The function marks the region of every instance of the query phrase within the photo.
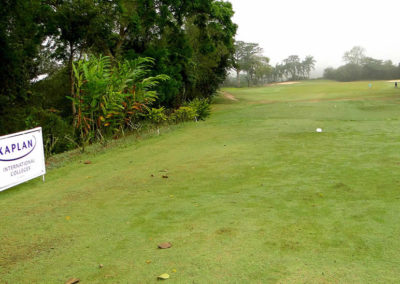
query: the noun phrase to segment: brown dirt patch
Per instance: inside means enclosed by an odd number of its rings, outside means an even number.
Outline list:
[[[392,97],[372,97],[368,98],[362,97],[358,97],[354,98],[331,98],[333,99],[325,98],[317,99],[297,100],[284,100],[280,101],[276,100],[264,100],[251,102],[251,104],[263,104],[284,103],[291,103],[291,102],[295,103],[304,102],[308,103],[329,102],[352,101],[373,100],[377,100],[382,101],[391,100],[394,98]]]
[[[223,96],[229,100],[235,101],[239,101],[235,96],[227,92],[223,91],[221,92]]]
[[[283,82],[277,83],[267,84],[267,86],[283,85],[291,85],[301,83],[298,81],[289,81],[287,82]]]
[[[2,267],[6,272],[19,263],[23,263],[32,261],[36,257],[42,254],[51,254],[54,249],[59,246],[61,240],[53,238],[54,239],[43,239],[39,241],[30,240],[31,242],[27,244],[19,240],[4,237],[1,239],[2,243],[0,249],[1,253],[0,258],[0,267]]]

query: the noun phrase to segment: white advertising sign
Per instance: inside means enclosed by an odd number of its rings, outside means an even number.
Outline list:
[[[42,128],[39,127],[34,129],[0,137],[0,191],[4,190],[19,184],[40,176],[45,175],[46,171],[45,166],[44,150],[43,145]]]

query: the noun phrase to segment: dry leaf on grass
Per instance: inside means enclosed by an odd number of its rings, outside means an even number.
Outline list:
[[[164,242],[166,243],[162,243],[158,244],[158,248],[163,249],[167,249],[172,247],[172,244],[169,242]]]
[[[80,279],[76,278],[72,278],[68,279],[65,283],[66,284],[73,284],[81,282],[80,281]]]

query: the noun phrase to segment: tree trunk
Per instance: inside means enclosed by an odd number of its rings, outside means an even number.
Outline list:
[[[70,43],[70,54],[68,63],[70,79],[70,96],[71,98],[75,98],[74,85],[74,78],[73,65],[72,67],[73,62],[74,52],[72,43]],[[74,127],[76,124],[76,115],[77,111],[76,110],[76,106],[74,101],[72,101],[72,107],[73,121]]]
[[[237,74],[237,87],[240,88],[240,70],[238,69],[236,70]]]
[[[119,58],[121,55],[121,48],[125,40],[126,34],[128,30],[129,29],[122,26],[120,28],[119,34],[119,38],[117,43],[115,47],[115,53],[114,53],[116,58]]]

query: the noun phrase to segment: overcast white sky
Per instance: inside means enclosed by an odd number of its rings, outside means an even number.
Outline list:
[[[343,54],[354,46],[358,45],[366,48],[366,55],[378,59],[391,60],[397,65],[400,61],[400,0],[267,0],[229,0],[232,4],[235,12],[234,21],[239,26],[236,39],[241,41],[259,43],[264,50],[264,55],[270,58],[272,64],[278,63],[290,55],[296,54],[303,58],[307,55],[312,55],[317,61],[316,67],[319,75],[323,69],[329,66],[336,67],[343,64],[342,59]]]

